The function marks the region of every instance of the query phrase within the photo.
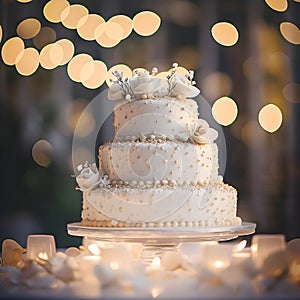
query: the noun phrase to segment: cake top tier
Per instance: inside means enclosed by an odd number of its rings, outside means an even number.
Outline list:
[[[111,80],[112,85],[110,87],[108,91],[108,98],[111,100],[132,100],[152,98],[163,98],[167,97],[181,99],[192,98],[197,96],[201,91],[195,86],[195,82],[193,79],[194,75],[194,71],[188,71],[184,74],[178,72],[178,64],[174,63],[171,69],[167,72],[158,73],[158,69],[153,67],[151,73],[146,70],[141,70],[137,69],[133,71],[133,76],[129,78],[123,78],[123,74],[118,71],[114,71],[113,74],[116,78],[115,80]]]

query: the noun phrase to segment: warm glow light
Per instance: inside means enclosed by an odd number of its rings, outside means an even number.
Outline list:
[[[55,43],[58,45],[62,48],[63,54],[61,59],[59,63],[57,64],[62,65],[63,65],[69,62],[73,56],[74,54],[75,48],[73,42],[67,39],[62,39],[60,40],[59,40]]]
[[[83,66],[82,70],[81,68],[80,76],[82,73],[86,73],[86,68],[90,68],[89,64],[93,64],[93,68],[92,66],[93,71],[87,79],[83,80],[82,79],[82,84],[86,87],[91,89],[95,89],[101,86],[105,81],[107,73],[107,67],[105,63],[101,61],[95,60],[96,61],[89,62]]]
[[[160,257],[156,256],[155,256],[152,261],[151,266],[155,268],[159,268],[161,265],[161,261]]]
[[[114,262],[113,260],[110,264],[112,270],[118,270],[119,268],[120,267],[118,262]]]
[[[94,130],[95,126],[95,121],[93,117],[89,112],[85,111],[83,111],[80,117],[79,121],[77,125],[76,130],[74,133],[74,135],[80,137],[84,137],[89,136],[92,131]]]
[[[286,10],[288,6],[288,4],[287,0],[265,0],[266,4],[271,8],[276,11],[281,12],[287,11]]]
[[[65,8],[69,6],[70,6],[69,2],[64,0],[52,0],[48,2],[47,2],[43,10],[44,15],[47,20],[53,23],[57,23],[61,22],[61,15]]]
[[[299,98],[300,92],[300,84],[299,84],[295,82],[290,82],[292,83],[288,83],[283,89],[283,94],[286,100],[292,103],[300,103],[300,96]]]
[[[55,41],[56,37],[56,32],[50,27],[42,27],[38,34],[33,38],[33,42],[35,46],[37,49],[41,49],[48,44],[52,43]]]
[[[159,29],[161,22],[161,20],[159,16],[153,12],[149,11],[142,11],[134,16],[133,21],[133,27],[134,31],[140,35],[145,36],[149,36],[153,34]]]
[[[105,30],[105,26],[99,26],[96,30],[95,34],[96,36],[96,40],[99,45],[106,48],[110,48],[115,46],[121,41],[119,40],[114,40],[107,36],[107,34],[102,30]],[[100,34],[98,33],[101,32]],[[104,23],[103,25],[105,25]]]
[[[239,34],[235,26],[230,23],[226,22],[221,22],[214,24],[213,27],[212,26],[211,31],[213,37],[216,42],[224,46],[232,46],[236,44],[238,40],[239,36]]]
[[[52,147],[50,143],[48,141],[44,140],[39,140],[33,145],[32,150],[32,156],[35,162],[39,165],[45,167],[49,166],[51,162],[52,151]]]
[[[99,15],[95,14],[90,14],[86,16],[85,16],[79,20],[77,28],[77,31],[80,37],[84,39],[89,41],[91,40],[95,40],[97,36],[96,34],[96,30],[100,25],[105,24],[105,20]]]
[[[116,80],[116,77],[111,73],[114,72],[116,70],[120,72],[122,72],[124,77],[132,77],[132,70],[126,65],[122,64],[118,64],[110,68],[107,73],[106,80],[107,85],[110,86],[112,85],[111,79],[114,80]]]
[[[3,34],[2,27],[0,24],[0,42],[1,44]]]
[[[246,247],[247,243],[247,241],[245,240],[243,240],[240,242],[236,245],[235,244],[234,250],[237,251],[241,251]]]
[[[156,77],[166,79],[169,74],[170,76],[170,73],[166,71],[165,71],[158,73],[156,76]]]
[[[41,252],[38,254],[38,258],[45,260],[49,259],[48,258],[48,256],[46,252]]]
[[[125,15],[116,15],[112,17],[108,20],[108,24],[110,22],[116,23],[121,26],[122,30],[123,30],[123,34],[121,38],[122,39],[124,39],[128,37],[132,31],[133,27],[133,23],[132,19]]]
[[[99,247],[95,244],[89,244],[88,246],[88,250],[92,253],[91,254],[98,256],[99,256],[101,252]]]
[[[211,99],[216,99],[222,96],[223,95],[227,95],[231,94],[232,88],[232,81],[230,77],[226,74],[221,72],[215,72],[208,74],[203,80],[202,85],[205,96]]]
[[[281,111],[276,105],[272,104],[267,104],[269,105],[266,105],[259,111],[258,118],[260,126],[265,130],[272,133],[278,130],[282,123],[282,115]]]
[[[67,28],[72,29],[76,29],[79,21],[82,17],[86,16],[89,13],[87,8],[85,6],[78,4],[75,4],[68,6],[62,11],[61,16],[61,21],[63,25]]]
[[[69,63],[68,64],[67,71],[69,76],[73,81],[77,82],[81,82],[80,73],[83,66],[87,63],[91,61],[93,61],[93,59],[90,55],[86,54],[82,53],[84,54],[79,54],[73,57]]]
[[[228,97],[222,97],[217,100],[214,103],[212,107],[212,112],[213,116],[218,123],[224,126],[227,126],[233,123],[236,118],[238,113],[238,109],[236,104],[234,100]]]
[[[18,55],[16,59],[16,66],[15,64],[16,69],[19,73],[20,74],[24,76],[29,76],[33,74],[38,68],[39,64],[39,55],[38,51],[34,48],[26,48],[20,53]]]
[[[18,2],[23,3],[27,3],[33,1],[31,0],[17,0]]]
[[[15,37],[11,38],[5,42],[2,48],[1,53],[2,58],[5,64],[9,65],[13,65],[16,63],[16,59],[19,54],[24,50],[24,44],[23,40],[18,37]]]
[[[40,55],[40,65],[45,69],[49,69],[47,70],[53,69],[57,67],[57,64],[53,62],[50,55],[50,51],[53,45],[52,43],[47,45],[41,50]]]
[[[283,37],[289,42],[293,44],[300,44],[300,31],[298,27],[294,24],[290,22],[282,22],[280,25],[280,31]]]
[[[35,37],[39,32],[41,28],[41,24],[39,20],[32,18],[28,18],[19,23],[16,29],[17,34],[22,38],[25,39],[29,39]]]
[[[224,263],[220,260],[218,260],[214,262],[214,266],[218,269],[222,268],[224,265]]]

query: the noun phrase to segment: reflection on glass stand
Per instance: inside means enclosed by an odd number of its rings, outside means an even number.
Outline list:
[[[82,226],[82,223],[69,223],[67,227],[69,235],[85,237],[88,241],[119,242],[125,242],[140,243],[143,247],[141,256],[141,260],[145,262],[151,262],[155,256],[160,256],[167,251],[178,251],[179,243],[188,242],[221,241],[231,240],[239,236],[253,234],[255,231],[256,225],[255,223],[243,222],[240,226],[212,227],[186,228],[114,228],[94,227]]]

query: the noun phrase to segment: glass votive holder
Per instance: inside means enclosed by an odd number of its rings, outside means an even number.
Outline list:
[[[262,269],[267,259],[271,256],[277,253],[284,253],[286,250],[286,243],[285,236],[281,234],[258,234],[253,236],[251,246],[252,259],[257,269]]]
[[[48,259],[56,254],[56,246],[54,236],[50,235],[29,235],[27,238],[27,245],[26,258],[29,259],[34,260],[38,259],[38,258],[47,260]]]

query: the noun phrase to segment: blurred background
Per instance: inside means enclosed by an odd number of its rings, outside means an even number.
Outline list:
[[[25,246],[27,234],[42,233],[55,235],[58,247],[77,246],[82,239],[69,236],[66,229],[68,223],[80,221],[81,205],[81,192],[75,190],[76,186],[72,161],[72,140],[77,121],[82,112],[93,99],[106,90],[114,68],[121,68],[125,74],[133,69],[141,67],[151,70],[154,66],[163,71],[168,70],[175,61],[181,66],[195,71],[195,79],[202,95],[210,105],[213,118],[223,129],[227,146],[227,162],[224,180],[237,188],[239,194],[238,213],[244,221],[257,222],[257,233],[284,233],[288,240],[300,236],[300,70],[299,46],[300,42],[300,0],[224,0],[127,0],[70,1],[60,0],[0,0],[0,141],[1,185],[0,242],[6,238],[12,238]],[[95,121],[89,114],[84,114],[81,120],[85,125],[77,134],[85,136],[95,129]]]

